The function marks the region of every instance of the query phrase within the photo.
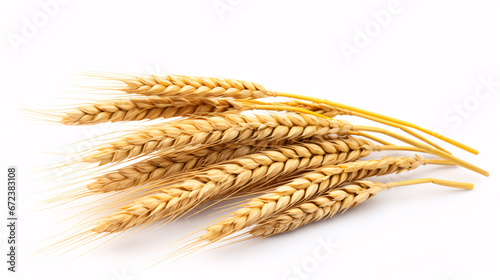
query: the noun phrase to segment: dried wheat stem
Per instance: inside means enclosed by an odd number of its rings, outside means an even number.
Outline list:
[[[291,208],[280,214],[275,215],[259,223],[249,231],[249,234],[255,237],[265,237],[294,230],[307,224],[331,217],[339,212],[343,212],[360,204],[383,190],[398,186],[402,186],[426,183],[432,183],[447,186],[468,189],[472,189],[472,184],[449,181],[430,178],[412,180],[397,182],[391,182],[386,184],[368,181],[362,181],[350,182],[334,189],[322,195],[314,197]]]
[[[252,199],[237,211],[233,212],[231,216],[207,228],[205,234],[200,237],[200,240],[205,240],[211,242],[217,241],[224,237],[264,220],[301,202],[329,191],[345,182],[359,180],[369,177],[401,172],[405,170],[411,170],[416,168],[420,165],[429,163],[429,160],[423,159],[419,157],[388,157],[380,160],[359,161],[333,166],[329,166],[323,167],[316,171],[310,172],[301,177],[296,179],[289,183],[281,186],[271,193]]]
[[[286,176],[295,172],[318,167],[324,164],[336,164],[341,162],[352,161],[369,154],[375,148],[367,139],[350,137],[346,139],[337,139],[333,141],[320,140],[294,145],[290,145],[277,149],[258,153],[242,157],[211,166],[204,170],[194,173],[186,179],[169,186],[159,189],[156,193],[140,198],[117,213],[106,218],[94,228],[94,232],[118,232],[142,224],[149,223],[158,219],[181,214],[188,211],[198,204],[213,198],[234,193],[250,184],[262,184],[270,181],[279,176]]]
[[[439,145],[415,132],[410,129],[400,125],[378,118],[367,115],[360,113],[355,112],[351,112],[351,116],[352,115],[367,119],[383,124],[397,128],[422,141],[440,150],[449,154],[451,154],[451,152],[450,152]]]
[[[432,146],[443,151],[451,154],[450,152],[433,142],[428,139],[401,125],[379,118],[378,118],[365,114],[348,110],[336,108],[322,103],[307,103],[302,101],[294,100],[293,101],[281,102],[269,103],[272,105],[295,107],[301,108],[310,111],[326,116],[330,117],[334,117],[340,115],[349,115],[356,116],[370,120],[400,129],[407,133]],[[257,102],[259,101],[253,100],[252,99],[244,102]]]
[[[489,176],[489,172],[471,164],[452,155],[435,148],[426,145],[395,133],[387,130],[373,127],[361,126],[355,126],[354,129],[362,131],[381,133],[389,136],[426,151],[427,152],[438,156],[442,158],[450,161],[460,166],[470,170],[478,173],[484,176]]]
[[[455,146],[474,154],[478,154],[478,151],[461,143],[447,137],[434,132],[424,128],[418,126],[412,123],[404,121],[391,117],[376,113],[366,110],[347,105],[342,104],[335,102],[318,98],[310,97],[287,93],[283,93],[279,92],[277,96],[287,97],[295,99],[304,100],[316,103],[323,103],[331,106],[337,108],[347,110],[369,116],[395,124],[408,127],[413,128],[442,140]]]
[[[60,122],[67,125],[87,125],[110,122],[148,120],[160,118],[168,118],[181,116],[198,115],[210,113],[233,112],[238,112],[244,109],[242,105],[238,101],[230,99],[210,98],[209,97],[192,99],[151,96],[149,97],[136,97],[125,99],[106,100],[80,106],[76,108],[65,112],[61,118]]]
[[[132,76],[125,78],[114,78],[126,84],[124,88],[118,89],[126,93],[133,93],[147,95],[176,96],[181,95],[197,97],[197,96],[216,97],[230,97],[239,99],[243,99],[269,97],[277,96],[275,92],[267,90],[266,88],[259,84],[232,79],[189,76],[159,74],[155,75]]]
[[[127,135],[123,138],[98,149],[90,155],[84,158],[84,162],[97,162],[101,165],[112,162],[117,162],[143,154],[148,154],[161,149],[165,151],[184,148],[191,145],[212,144],[218,144],[230,142],[238,142],[246,139],[261,140],[301,139],[330,134],[344,135],[353,127],[348,122],[321,118],[305,114],[293,113],[285,114],[248,115],[234,114],[224,114],[207,117],[200,117],[180,120],[159,125],[150,126],[140,131]]]

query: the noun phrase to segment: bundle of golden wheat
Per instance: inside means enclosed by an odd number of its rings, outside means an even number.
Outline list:
[[[413,180],[383,184],[365,180],[371,177],[408,171],[425,164],[458,165],[488,177],[487,172],[454,156],[448,151],[414,130],[432,136],[477,155],[475,150],[458,142],[408,122],[354,107],[322,99],[267,90],[263,85],[230,79],[169,75],[106,75],[101,77],[123,85],[107,88],[121,93],[120,97],[79,106],[54,115],[59,123],[67,125],[92,125],[105,122],[143,121],[140,128],[89,151],[79,161],[104,171],[79,190],[64,194],[69,199],[105,193],[118,202],[127,204],[108,215],[86,223],[79,228],[79,232],[51,249],[70,244],[78,245],[101,237],[144,227],[156,221],[164,223],[174,221],[200,205],[209,202],[213,204],[235,196],[259,195],[242,203],[240,208],[211,225],[188,245],[167,257],[174,257],[188,253],[215,242],[235,238],[240,241],[252,238],[261,238],[293,230],[356,206],[382,190],[397,186],[421,183],[433,183],[472,190],[471,184],[432,179]],[[404,136],[383,128],[355,125],[337,118],[342,115],[356,116],[400,129],[409,135]],[[440,157],[432,159],[417,156],[385,157],[375,160],[361,160],[373,152],[382,152],[387,150],[418,152]],[[398,146],[371,134],[379,133],[405,144]],[[288,101],[267,101],[267,97],[286,97]],[[147,124],[148,120],[164,119],[163,123]],[[107,202],[105,208],[109,209],[119,204]]]

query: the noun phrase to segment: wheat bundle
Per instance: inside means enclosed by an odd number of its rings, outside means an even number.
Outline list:
[[[325,219],[358,205],[382,190],[397,186],[420,183],[433,183],[455,187],[470,189],[473,185],[434,179],[413,180],[384,184],[365,180],[370,177],[409,171],[426,164],[458,165],[488,177],[488,172],[456,157],[433,141],[415,131],[424,133],[475,154],[477,151],[456,141],[411,123],[355,107],[317,98],[268,90],[260,84],[230,79],[156,74],[158,75],[102,75],[106,79],[122,85],[110,88],[123,96],[81,105],[54,115],[59,123],[70,125],[91,125],[108,122],[144,121],[140,128],[88,151],[78,162],[104,168],[104,173],[94,177],[85,187],[85,195],[104,193],[125,194],[130,191],[132,199],[110,214],[82,225],[83,230],[54,247],[71,244],[75,245],[133,228],[139,229],[155,221],[170,222],[181,217],[198,206],[209,201],[216,203],[237,195],[260,194],[240,205],[239,209],[210,226],[188,246],[173,253],[170,257],[190,252],[215,242],[233,238],[261,238],[293,230],[309,223]],[[421,152],[436,156],[441,159],[425,159],[419,156],[386,157],[376,160],[360,160],[373,152],[383,152],[387,150]],[[383,128],[357,125],[336,118],[343,115],[361,117],[390,127],[397,128],[409,135],[405,136]],[[376,137],[371,133],[379,133],[406,144],[400,146]],[[288,101],[267,101],[266,97],[287,97]],[[150,124],[146,122],[163,118],[163,123]],[[115,169],[110,169],[118,163],[125,165]],[[109,203],[107,208],[113,208],[115,204]]]

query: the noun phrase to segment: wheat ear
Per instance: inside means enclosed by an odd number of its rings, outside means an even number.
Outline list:
[[[340,211],[342,213],[358,205],[372,197],[381,191],[394,187],[426,183],[432,183],[440,185],[468,189],[473,189],[473,184],[455,182],[430,178],[419,179],[397,182],[391,182],[386,184],[369,181],[364,181],[350,182],[334,189],[321,196],[314,197],[291,208],[280,214],[271,217],[261,222],[248,232],[254,237],[265,237],[294,230],[307,224],[331,217]]]
[[[131,75],[127,77],[110,76],[107,78],[124,83],[125,87],[117,89],[123,92],[128,93],[148,95],[175,96],[180,95],[198,97],[196,96],[219,97],[230,97],[240,99],[271,97],[276,96],[276,93],[268,90],[262,85],[255,83],[232,79],[189,76],[177,75],[158,74],[154,75]]]
[[[342,162],[355,160],[370,153],[373,148],[368,148],[371,144],[367,139],[350,137],[346,139],[337,139],[333,141],[327,141],[323,140],[295,145],[289,145],[282,148],[242,157],[211,166],[204,170],[193,173],[188,178],[177,183],[157,190],[155,194],[142,197],[120,211],[106,218],[93,229],[96,233],[122,231],[140,224],[145,224],[163,218],[184,213],[201,203],[210,199],[234,193],[250,184],[262,184],[279,176],[285,176],[301,170],[305,170],[318,167],[324,164],[334,164]]]
[[[235,114],[223,114],[215,116],[185,119],[147,127],[138,132],[133,133],[99,148],[83,160],[92,163],[97,162],[101,165],[112,162],[117,162],[143,154],[148,154],[161,149],[174,150],[185,148],[192,145],[211,144],[218,144],[230,142],[238,142],[246,139],[263,140],[301,139],[330,134],[343,135],[353,127],[344,121],[326,119],[299,113],[288,113],[286,114],[247,115]]]
[[[291,142],[281,141],[244,141],[239,144],[234,144],[230,143],[211,146],[186,151],[185,153],[175,153],[171,155],[161,155],[135,163],[111,172],[107,174],[94,178],[95,181],[87,185],[88,189],[96,193],[102,193],[114,191],[118,191],[156,181],[157,180],[179,174],[185,171],[196,169],[205,166],[235,158],[251,154],[277,146],[286,144]]]
[[[298,203],[329,191],[345,182],[358,180],[373,176],[377,176],[401,172],[405,170],[409,171],[416,168],[421,165],[429,163],[436,163],[432,160],[428,160],[417,157],[387,157],[380,160],[359,161],[333,166],[327,166],[306,174],[302,177],[298,178],[287,184],[280,186],[274,191],[265,195],[252,199],[229,217],[207,228],[205,234],[200,237],[200,240],[204,240],[210,242],[214,242],[222,238],[268,218],[277,213],[284,211]]]
[[[193,99],[150,96],[143,96],[124,99],[114,99],[103,101],[98,101],[92,104],[83,105],[69,111],[65,111],[59,121],[66,125],[87,125],[108,122],[150,120],[160,118],[167,118],[194,115],[201,115],[210,113],[233,112],[239,112],[244,108],[238,101],[230,99],[214,98],[205,97]]]

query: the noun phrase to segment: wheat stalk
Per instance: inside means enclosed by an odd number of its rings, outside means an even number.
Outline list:
[[[340,212],[342,213],[362,203],[377,194],[382,190],[389,189],[398,186],[427,183],[432,183],[441,185],[468,189],[472,189],[473,185],[471,184],[454,182],[430,178],[411,180],[399,182],[382,183],[369,181],[362,181],[350,182],[334,189],[323,195],[314,197],[291,208],[280,214],[275,215],[259,223],[253,228],[249,230],[249,234],[254,237],[265,237],[294,230],[309,223],[329,218]]]
[[[437,138],[451,144],[464,150],[474,154],[478,154],[478,151],[470,147],[452,139],[440,134],[406,121],[400,120],[396,118],[387,116],[377,113],[366,110],[343,104],[324,99],[288,93],[278,92],[277,95],[281,97],[286,97],[291,98],[296,100],[300,100],[307,101],[318,104],[323,104],[328,105],[335,108],[349,111],[353,114],[366,118],[374,120],[378,122],[382,122],[388,125],[395,127],[401,128],[405,127],[406,129],[411,128],[415,129]]]
[[[338,115],[354,115],[391,126],[399,128],[413,136],[445,152],[450,153],[435,143],[405,127],[393,124],[389,122],[366,115],[346,110],[339,109],[325,104],[320,104],[308,103],[296,100],[285,102],[263,102],[255,100],[239,100],[203,97],[189,99],[178,97],[168,97],[148,96],[146,97],[100,101],[93,104],[87,104],[72,110],[66,111],[62,117],[55,116],[62,123],[68,125],[87,125],[108,122],[149,120],[153,119],[177,117],[182,116],[205,115],[212,113],[236,113],[246,110],[260,109],[265,110],[297,111],[322,117],[334,117]]]
[[[199,240],[204,240],[210,242],[214,242],[222,238],[268,218],[297,204],[313,197],[329,191],[345,182],[358,180],[373,176],[377,176],[401,172],[405,170],[409,171],[427,163],[433,163],[433,161],[420,158],[421,157],[387,157],[380,160],[358,161],[335,166],[329,166],[323,167],[316,171],[311,172],[286,184],[279,187],[273,192],[252,199],[241,208],[231,214],[231,216],[205,229],[206,233],[201,236]]]
[[[262,152],[224,162],[192,174],[186,179],[173,185],[160,189],[154,194],[142,197],[115,214],[103,219],[93,230],[98,233],[122,231],[137,225],[149,223],[159,219],[180,214],[207,200],[233,193],[249,185],[263,184],[277,177],[283,177],[298,171],[318,167],[324,164],[335,164],[347,161],[351,161],[367,155],[373,150],[372,144],[366,139],[350,137],[346,139],[337,139],[333,141],[320,140],[296,145],[290,145],[274,150]]]
[[[175,75],[158,74],[154,75],[148,75],[121,77],[108,77],[124,83],[126,86],[118,89],[122,92],[149,95],[174,96],[182,95],[187,96],[228,97],[240,99],[271,97],[276,96],[276,93],[268,90],[260,84],[231,79]]]
[[[338,115],[351,115],[350,111],[337,109],[333,107],[323,104],[316,104],[297,101],[275,102],[264,102],[223,98],[198,97],[189,99],[182,97],[141,96],[137,97],[105,100],[79,106],[73,109],[64,111],[60,118],[59,122],[66,125],[88,125],[111,122],[150,120],[154,119],[196,115],[205,115],[211,113],[237,113],[245,110],[264,109],[269,105],[276,106],[281,108],[291,110],[297,108],[323,115],[329,117],[334,117]]]
[[[262,110],[274,110],[295,111],[315,115],[321,117],[334,117],[338,115],[353,115],[364,118],[391,126],[399,128],[413,136],[445,152],[450,153],[440,146],[415,132],[403,126],[393,124],[384,120],[355,112],[340,109],[324,104],[307,103],[302,101],[297,100],[285,102],[265,102],[254,100],[239,100],[203,97],[187,99],[179,96],[171,97],[146,96],[145,97],[99,101],[93,104],[86,104],[70,111],[66,111],[59,121],[64,124],[69,125],[86,125],[107,122],[130,121],[148,120],[160,118],[167,118],[183,116],[204,115],[216,113],[236,113],[245,110],[261,109]]]
[[[102,147],[83,159],[87,162],[92,163],[97,162],[101,165],[112,162],[117,162],[143,154],[148,154],[161,149],[166,150],[181,149],[192,145],[211,144],[218,144],[230,142],[238,142],[246,139],[263,140],[301,139],[330,134],[342,135],[353,128],[348,122],[337,120],[331,120],[300,113],[288,113],[286,114],[247,115],[235,114],[222,114],[215,116],[185,119],[147,127],[139,132],[135,132]]]
[[[244,108],[238,101],[230,99],[212,98],[207,97],[191,99],[149,96],[124,99],[119,99],[100,101],[90,104],[83,105],[71,110],[65,112],[59,121],[66,125],[86,125],[107,122],[150,120],[160,118],[168,118],[181,116],[200,115],[210,113],[233,112],[239,112]]]

